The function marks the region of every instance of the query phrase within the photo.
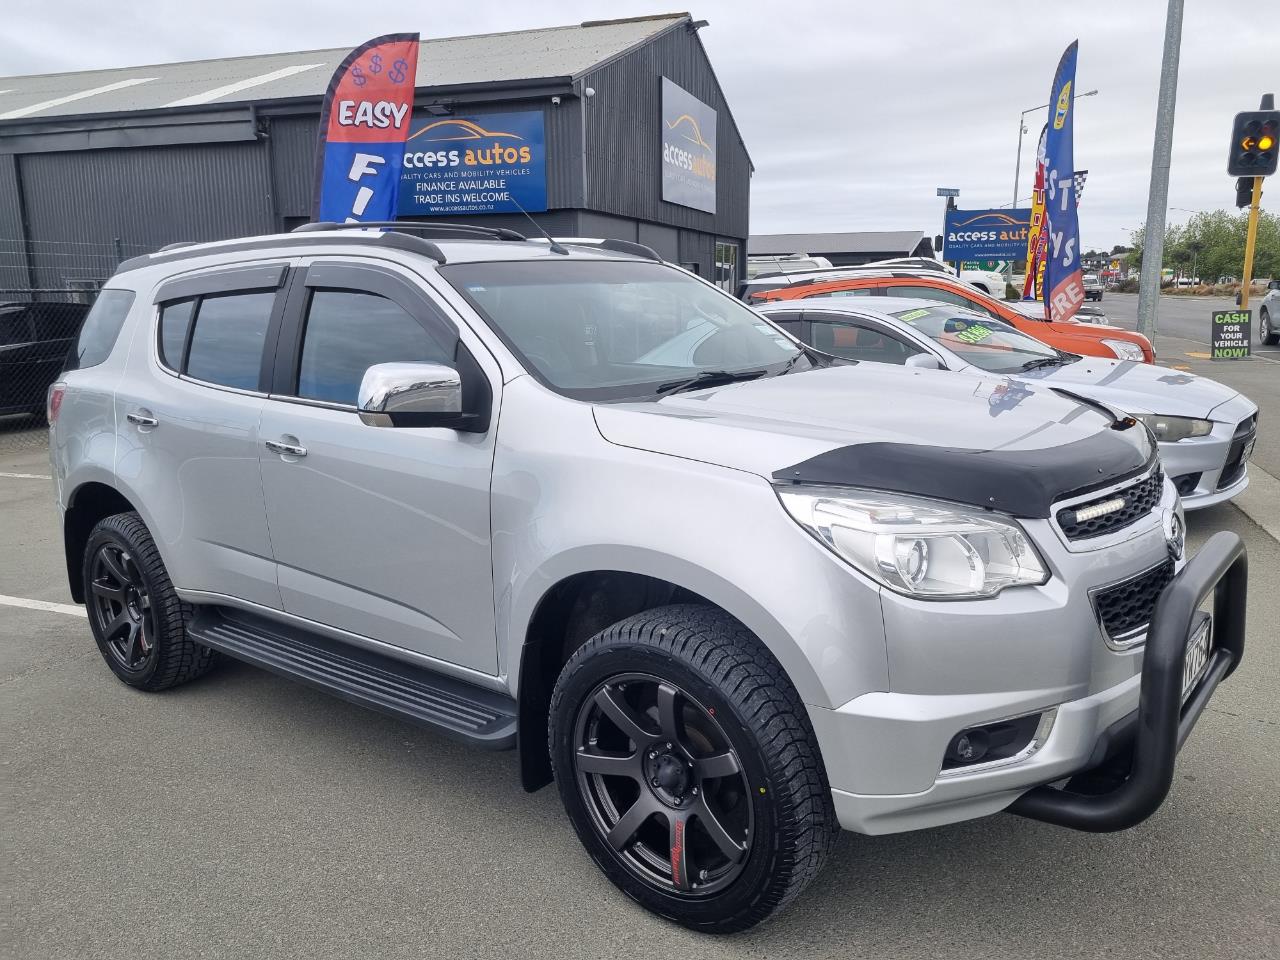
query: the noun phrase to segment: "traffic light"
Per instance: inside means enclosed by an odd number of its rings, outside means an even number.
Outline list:
[[[1253,177],[1240,177],[1236,183],[1236,199],[1235,204],[1237,208],[1242,208],[1249,207],[1252,201]]]
[[[1240,112],[1234,119],[1228,163],[1228,174],[1234,176],[1252,177],[1272,175],[1277,169],[1277,161],[1280,156],[1280,111],[1270,110]]]

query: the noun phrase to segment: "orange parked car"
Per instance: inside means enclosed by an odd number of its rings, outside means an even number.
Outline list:
[[[1076,322],[1052,322],[1024,315],[1008,303],[996,300],[947,274],[914,274],[849,276],[798,281],[777,289],[752,294],[750,300],[756,303],[833,296],[891,296],[935,300],[960,306],[990,315],[1053,347],[1076,354],[1153,363],[1156,358],[1150,341],[1140,334],[1111,326]]]

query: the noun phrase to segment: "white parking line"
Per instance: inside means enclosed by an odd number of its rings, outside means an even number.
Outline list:
[[[0,605],[4,605],[81,617],[85,617],[85,610],[82,606],[0,595]]]
[[[51,480],[52,476],[46,475],[6,472],[0,472],[0,478],[24,479],[47,480]]]

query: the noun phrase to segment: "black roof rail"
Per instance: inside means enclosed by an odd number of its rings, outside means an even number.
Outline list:
[[[176,247],[172,245],[154,253],[125,260],[116,268],[116,275],[159,263],[167,263],[185,259],[277,247],[286,248],[282,255],[287,257],[289,248],[333,244],[337,239],[325,236],[304,236],[283,240],[278,235],[243,239],[233,243],[226,243],[211,249],[203,244],[187,244]],[[425,238],[397,232],[357,234],[341,237],[341,242],[356,242],[402,250],[427,256],[440,265],[447,263],[447,258],[438,246]]]
[[[433,233],[453,233],[464,237],[471,236],[508,241],[525,241],[527,236],[510,229],[458,223],[431,223],[416,221],[375,221],[342,223],[326,221],[303,223],[294,228],[292,232],[299,233],[320,232],[338,230],[373,228],[406,232]]]
[[[610,238],[605,238],[597,241],[560,241],[574,245],[602,249],[631,255],[659,262],[664,262],[658,253],[650,247],[636,242]]]

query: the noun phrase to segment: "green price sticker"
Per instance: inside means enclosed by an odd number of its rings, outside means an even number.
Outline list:
[[[992,334],[991,329],[981,324],[972,324],[954,335],[963,342],[971,344],[977,344],[989,338]]]
[[[910,323],[929,314],[929,309],[915,309],[894,315],[899,319],[904,322]]]

